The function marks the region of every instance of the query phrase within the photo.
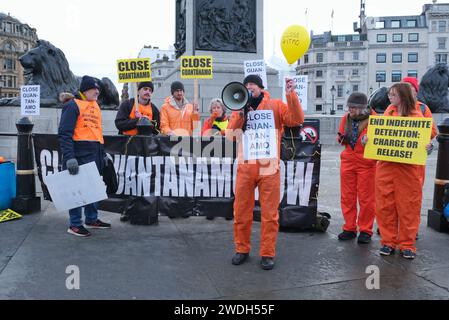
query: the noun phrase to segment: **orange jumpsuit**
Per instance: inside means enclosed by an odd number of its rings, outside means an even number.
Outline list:
[[[251,233],[255,200],[255,188],[259,187],[262,220],[261,225],[260,257],[275,257],[277,236],[279,225],[280,183],[279,157],[280,153],[280,144],[284,126],[293,127],[301,125],[304,121],[304,114],[297,95],[294,91],[287,95],[287,106],[280,100],[271,99],[268,92],[264,91],[264,97],[257,110],[273,110],[275,125],[277,130],[278,152],[278,159],[270,160],[244,161],[242,143],[238,144],[239,152],[234,208],[234,232],[236,252],[244,254],[251,251]],[[245,120],[241,112],[233,112],[226,133],[227,137],[234,136],[239,143],[242,137],[242,130]]]
[[[422,106],[426,107],[424,109],[425,111],[423,115],[426,118],[432,118],[432,113],[428,106],[427,106],[421,102],[418,101],[416,105],[416,109],[420,111],[422,114]],[[433,140],[438,134],[438,130],[435,122],[433,122],[431,139],[432,138]],[[425,170],[425,166],[422,166],[422,170],[421,175],[422,184],[424,187],[425,179],[425,175],[426,171]]]
[[[359,135],[357,142],[354,148],[348,142],[342,142],[345,148],[341,155],[341,168],[340,172],[341,190],[341,206],[343,215],[345,220],[345,224],[342,231],[355,232],[364,232],[372,236],[375,216],[375,182],[376,160],[364,159],[364,148],[361,142],[363,136],[367,134],[368,128],[365,128]],[[344,136],[348,113],[343,118],[340,124],[339,134]],[[357,201],[360,206],[360,211],[357,215]]]
[[[380,161],[377,166],[376,175],[376,187],[375,191],[376,201],[376,211],[377,219],[382,239],[381,243],[392,248],[403,250],[409,249],[416,253],[415,243],[420,223],[420,217],[422,202],[422,178],[423,166]],[[400,116],[396,106],[389,106],[385,112],[384,116]],[[415,110],[410,117],[423,117],[422,112]]]

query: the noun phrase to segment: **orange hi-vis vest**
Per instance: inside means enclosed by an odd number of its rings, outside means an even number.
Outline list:
[[[151,121],[153,118],[153,113],[152,106],[151,102],[148,106],[138,105],[138,112],[143,116],[148,117]],[[136,136],[138,133],[137,127],[136,129],[128,130],[129,131],[124,131],[123,134],[129,136]],[[131,119],[136,119],[136,108],[135,103],[129,117]]]
[[[75,99],[75,103],[78,105],[80,115],[79,116],[74,130],[73,139],[75,141],[89,141],[98,142],[104,145],[104,141],[102,129],[102,120],[101,111],[99,106],[96,101],[86,101]]]

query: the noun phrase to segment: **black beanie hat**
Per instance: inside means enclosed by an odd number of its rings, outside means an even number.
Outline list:
[[[361,108],[366,108],[368,105],[368,99],[366,95],[362,93],[356,92],[354,93],[352,93],[348,99],[347,104],[348,107]]]
[[[138,90],[142,90],[141,89],[146,87],[148,88],[152,88],[151,89],[154,93],[154,84],[150,81],[145,81],[147,82],[143,82],[139,83],[138,88]]]
[[[184,91],[185,92],[184,86],[181,82],[177,81],[176,81],[171,84],[171,93],[173,94],[175,91],[180,90]]]
[[[80,92],[85,92],[91,89],[97,88],[96,89],[100,90],[100,87],[95,78],[88,76],[84,76],[82,79],[80,86]]]
[[[249,83],[253,83],[259,87],[259,88],[264,89],[263,81],[262,80],[260,76],[256,75],[250,75],[245,78],[243,83],[245,86]]]

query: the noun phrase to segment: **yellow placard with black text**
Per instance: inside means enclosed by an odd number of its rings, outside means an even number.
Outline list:
[[[119,83],[134,83],[146,81],[152,81],[151,62],[149,58],[144,58],[142,59],[126,59],[117,61],[117,67],[118,73]]]
[[[181,59],[181,79],[213,79],[213,56],[183,56]]]
[[[431,142],[432,119],[426,118],[400,117],[374,116],[369,117],[368,138],[368,143],[365,148],[365,158],[369,159],[408,164],[421,165],[425,165],[428,157],[426,146]]]

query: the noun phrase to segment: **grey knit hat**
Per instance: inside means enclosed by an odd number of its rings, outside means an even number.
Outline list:
[[[358,92],[353,92],[348,99],[347,104],[348,107],[359,108],[367,108],[368,104],[368,99],[366,95],[362,93]]]

